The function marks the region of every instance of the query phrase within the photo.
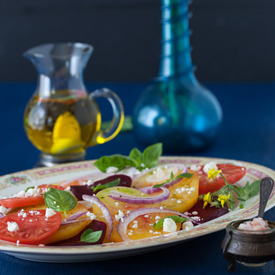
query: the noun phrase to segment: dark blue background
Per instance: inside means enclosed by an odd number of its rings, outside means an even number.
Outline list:
[[[216,95],[222,106],[224,114],[222,130],[214,146],[207,150],[188,155],[235,159],[260,164],[275,170],[274,150],[275,146],[275,111],[274,107],[275,97],[275,83],[267,84],[209,84],[205,85]],[[120,259],[87,263],[61,264],[49,264],[24,261],[0,253],[0,274],[145,274],[217,274],[226,273],[228,264],[223,257],[220,244],[226,232],[222,231],[169,248],[147,254]],[[0,175],[32,168],[38,160],[39,153],[28,140],[23,129],[23,115],[24,109],[35,88],[35,84],[10,83],[0,85],[1,96],[0,105],[1,118],[0,151]],[[119,134],[115,139],[107,143],[87,150],[87,159],[95,159],[101,156],[117,153],[126,154],[134,147],[142,149],[137,143],[131,131]],[[103,86],[107,86],[117,92],[124,104],[126,115],[131,115],[135,103],[146,84],[129,84],[99,83],[87,85],[90,91]],[[274,273],[273,263],[269,262],[266,266],[259,268],[250,268],[237,265],[235,274],[270,274]],[[265,217],[270,220],[275,220],[275,210],[269,210]],[[103,102],[99,103],[107,107]]]

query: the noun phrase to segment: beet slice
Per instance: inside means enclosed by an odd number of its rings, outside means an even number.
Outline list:
[[[64,240],[62,241],[50,244],[52,246],[76,246],[91,245],[102,244],[103,241],[106,234],[106,232],[107,228],[106,223],[96,220],[93,220],[90,224],[83,229],[79,234],[69,239]],[[84,242],[80,242],[81,236],[85,230],[90,229],[91,229],[94,231],[98,231],[102,230],[102,233],[101,237],[97,242],[93,243]]]
[[[132,181],[131,177],[130,177],[126,175],[120,174],[115,174],[117,175],[113,175],[101,180],[95,181],[93,185],[91,186],[98,185],[103,185],[110,182],[114,181],[119,178],[120,180],[120,182],[118,186],[129,187],[131,187]]]
[[[120,180],[120,184],[119,182],[118,186],[129,187],[131,187],[132,179],[128,176],[121,174],[116,174],[118,175],[113,175],[101,180],[96,181],[91,185],[84,185],[70,186],[70,191],[74,194],[77,199],[82,200],[82,197],[84,194],[92,196],[94,194],[95,194],[101,190],[94,192],[92,188],[91,189],[92,186],[103,185],[110,182],[114,181],[119,178]]]
[[[196,216],[200,217],[200,223],[204,223],[217,218],[224,215],[228,213],[228,208],[226,204],[225,204],[223,208],[221,206],[220,208],[212,207],[208,204],[203,210],[203,200],[198,200],[197,202],[188,212],[191,218],[192,217]],[[195,215],[191,213],[193,212],[197,212],[198,214]]]

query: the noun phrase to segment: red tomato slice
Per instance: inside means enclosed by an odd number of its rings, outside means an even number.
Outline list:
[[[43,184],[39,186],[38,187],[38,188],[43,189],[49,189],[51,187],[55,189],[62,190],[66,189],[62,186],[58,185]]]
[[[14,197],[0,200],[0,205],[1,205],[7,208],[14,208],[27,206],[39,204],[43,204],[44,202],[44,200],[43,195],[36,195],[38,196],[20,197]],[[41,189],[47,189],[51,187],[56,188],[54,189],[64,190],[63,186],[53,185],[44,184],[38,187]]]
[[[26,216],[20,214],[19,215],[20,211],[6,216],[0,219],[0,239],[16,243],[18,241],[23,244],[40,244],[43,240],[51,235],[57,231],[59,227],[62,220],[62,216],[59,212],[55,212],[56,214],[48,218],[45,217],[46,210],[30,210],[28,211],[23,211],[20,213],[26,213]],[[8,222],[16,222],[19,229],[15,231],[10,232],[8,229]]]
[[[0,204],[5,207],[8,208],[14,208],[27,206],[39,204],[43,204],[44,202],[44,200],[43,195],[37,195],[39,196],[27,197],[16,197],[4,199],[0,200]]]
[[[199,172],[198,171],[199,179],[199,195],[203,194],[207,194],[208,192],[212,193],[219,190],[220,189],[225,185],[225,180],[221,177],[216,178],[215,180],[211,179],[207,179],[208,175],[203,171],[203,167],[202,166]],[[246,168],[244,167],[238,166],[231,164],[217,164],[217,166],[218,170],[222,170],[222,174],[226,179],[228,183],[233,184],[237,182],[243,178],[246,173]]]

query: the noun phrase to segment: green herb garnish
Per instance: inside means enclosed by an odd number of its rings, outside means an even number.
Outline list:
[[[107,156],[102,157],[95,162],[94,161],[94,165],[102,172],[106,172],[108,167],[116,167],[119,171],[123,169],[128,166],[129,167],[135,167],[140,171],[146,168],[150,169],[158,164],[159,157],[162,155],[162,143],[157,143],[146,148],[143,153],[136,148],[132,149],[129,155],[130,156],[126,156],[118,154]]]
[[[81,236],[80,241],[81,242],[96,243],[101,238],[102,234],[102,230],[98,231],[93,231],[92,229],[89,229],[85,230]]]
[[[153,188],[157,188],[161,187],[166,184],[172,181],[174,185],[174,181],[181,178],[187,178],[189,179],[194,175],[190,173],[184,173],[177,175],[179,176],[174,177],[174,173],[172,172],[171,171],[170,177],[171,178],[166,181],[162,183],[154,185]]]
[[[164,218],[159,220],[159,221],[153,224],[153,226],[154,230],[158,230],[163,227],[164,219],[169,218],[170,218],[176,223],[182,223],[188,220],[187,218],[183,218],[178,216],[168,216]]]
[[[43,194],[45,195],[43,195],[45,203],[47,207],[59,212],[64,212],[65,216],[67,211],[71,210],[76,207],[77,203],[77,202],[74,196],[69,192],[52,188],[51,186],[48,191]]]
[[[120,182],[120,178],[117,178],[116,180],[109,182],[105,184],[101,185],[92,186],[91,189],[93,189],[94,192],[98,192],[96,191],[101,190],[108,188],[118,186]]]
[[[33,186],[31,187],[26,188],[25,192],[26,192],[30,189],[34,189],[36,187]]]
[[[235,207],[235,203],[234,199],[233,192],[235,192],[237,196],[236,199],[240,201],[240,206],[241,210],[244,206],[244,203],[250,198],[258,194],[260,190],[260,184],[261,180],[258,180],[250,184],[247,181],[246,186],[242,187],[235,185],[229,184],[226,179],[223,175],[220,170],[216,174],[214,178],[219,174],[223,178],[225,182],[225,186],[219,190],[211,194],[210,193],[203,195],[202,195],[198,198],[203,199],[204,203],[203,209],[204,208],[205,208],[207,204],[210,204],[210,206],[219,208],[220,207],[224,207],[225,202],[226,203],[229,209],[233,210]],[[210,171],[211,173],[216,171]]]

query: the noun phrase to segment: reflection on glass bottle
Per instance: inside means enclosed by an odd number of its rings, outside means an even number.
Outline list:
[[[202,149],[212,144],[216,137],[222,120],[222,110],[217,100],[212,93],[201,85],[197,80],[193,72],[193,67],[190,53],[188,15],[188,1],[172,0],[162,0],[162,55],[159,76],[152,80],[151,84],[143,93],[135,108],[133,117],[134,129],[136,137],[142,145],[147,146],[156,142],[163,142],[164,152],[174,152],[172,153],[191,151]]]

